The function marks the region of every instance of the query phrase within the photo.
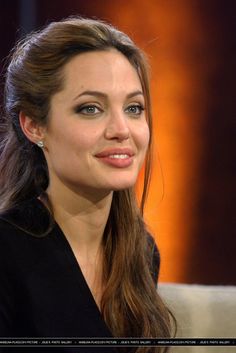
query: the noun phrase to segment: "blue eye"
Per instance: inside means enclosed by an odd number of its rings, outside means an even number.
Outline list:
[[[143,106],[138,104],[138,105],[136,104],[134,105],[132,105],[126,108],[125,111],[126,112],[129,114],[134,115],[136,116],[141,115],[142,111],[144,111],[144,107]]]
[[[101,113],[101,109],[94,105],[85,105],[87,106],[82,106],[76,109],[76,113],[79,113],[85,115],[95,115]]]

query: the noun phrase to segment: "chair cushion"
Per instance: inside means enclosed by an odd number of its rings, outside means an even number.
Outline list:
[[[158,287],[159,293],[165,302],[176,317],[178,325],[177,337],[194,338],[236,338],[236,286],[222,286],[200,285],[175,284],[167,283],[160,283]],[[219,347],[207,346],[197,347],[178,347],[172,348],[171,352],[196,353],[236,353],[236,347],[223,346]]]

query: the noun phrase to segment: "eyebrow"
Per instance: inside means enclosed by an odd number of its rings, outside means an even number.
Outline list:
[[[82,96],[87,95],[99,97],[103,98],[107,98],[107,94],[104,93],[99,91],[98,91],[89,90],[85,91],[75,97],[74,100]],[[139,90],[132,92],[127,95],[126,98],[129,99],[134,97],[135,96],[140,95],[144,96],[143,92]]]

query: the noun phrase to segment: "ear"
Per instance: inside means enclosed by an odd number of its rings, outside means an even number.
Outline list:
[[[31,142],[36,143],[43,140],[45,136],[45,126],[40,125],[39,123],[35,121],[24,113],[24,112],[21,111],[19,115],[19,119],[21,128],[23,132],[26,136]]]

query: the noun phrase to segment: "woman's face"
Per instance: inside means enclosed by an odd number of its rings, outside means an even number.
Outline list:
[[[93,192],[97,190],[120,190],[133,186],[144,159],[149,140],[149,130],[146,120],[144,98],[140,81],[136,71],[126,58],[119,52],[115,50],[90,52],[77,55],[66,64],[63,70],[64,78],[64,88],[52,97],[48,124],[44,135],[45,153],[49,170],[50,183],[61,183],[76,190],[89,190]]]

